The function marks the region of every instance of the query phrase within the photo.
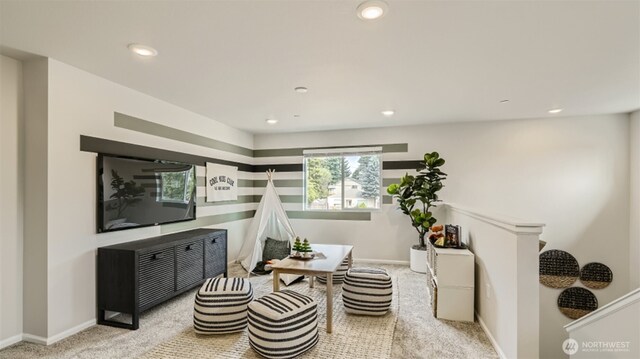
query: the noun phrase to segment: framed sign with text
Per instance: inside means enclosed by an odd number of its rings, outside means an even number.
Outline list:
[[[238,167],[222,165],[211,163],[206,163],[206,201],[209,202],[230,201],[237,200],[237,177]]]

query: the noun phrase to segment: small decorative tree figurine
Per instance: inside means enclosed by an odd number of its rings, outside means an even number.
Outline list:
[[[300,256],[301,254],[299,253],[303,252],[303,245],[301,242],[299,237],[296,237],[292,248],[295,252],[295,256]]]
[[[309,257],[312,250],[309,241],[305,238],[303,242],[301,247],[300,252],[303,252],[303,254],[305,257]]]

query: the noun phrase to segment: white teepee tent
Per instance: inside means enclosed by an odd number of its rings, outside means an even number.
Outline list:
[[[242,247],[238,256],[238,260],[249,273],[254,269],[256,265],[262,258],[262,253],[265,241],[267,237],[279,240],[292,242],[295,237],[295,233],[291,225],[272,181],[272,177],[273,171],[267,171],[267,176],[268,180],[265,191],[260,202],[255,215],[249,227]]]

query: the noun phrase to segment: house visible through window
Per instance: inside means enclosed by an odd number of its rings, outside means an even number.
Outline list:
[[[310,150],[304,151],[304,176],[305,210],[342,210],[375,209],[380,208],[381,198],[381,148],[350,148],[346,149]]]

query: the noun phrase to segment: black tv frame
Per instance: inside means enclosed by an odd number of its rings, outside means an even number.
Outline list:
[[[103,158],[108,157],[151,162],[160,162],[180,164],[189,165],[194,167],[193,175],[194,185],[196,182],[195,164],[182,162],[158,159],[153,159],[129,156],[124,156],[98,153],[97,159],[96,170],[96,234],[105,233],[142,228],[151,227],[167,224],[191,221],[197,219],[197,214],[196,191],[194,191],[193,197],[193,218],[187,219],[183,219],[172,221],[147,224],[137,226],[112,229],[103,229],[104,225],[104,210],[103,206],[104,196],[104,184],[102,180],[103,170]]]

